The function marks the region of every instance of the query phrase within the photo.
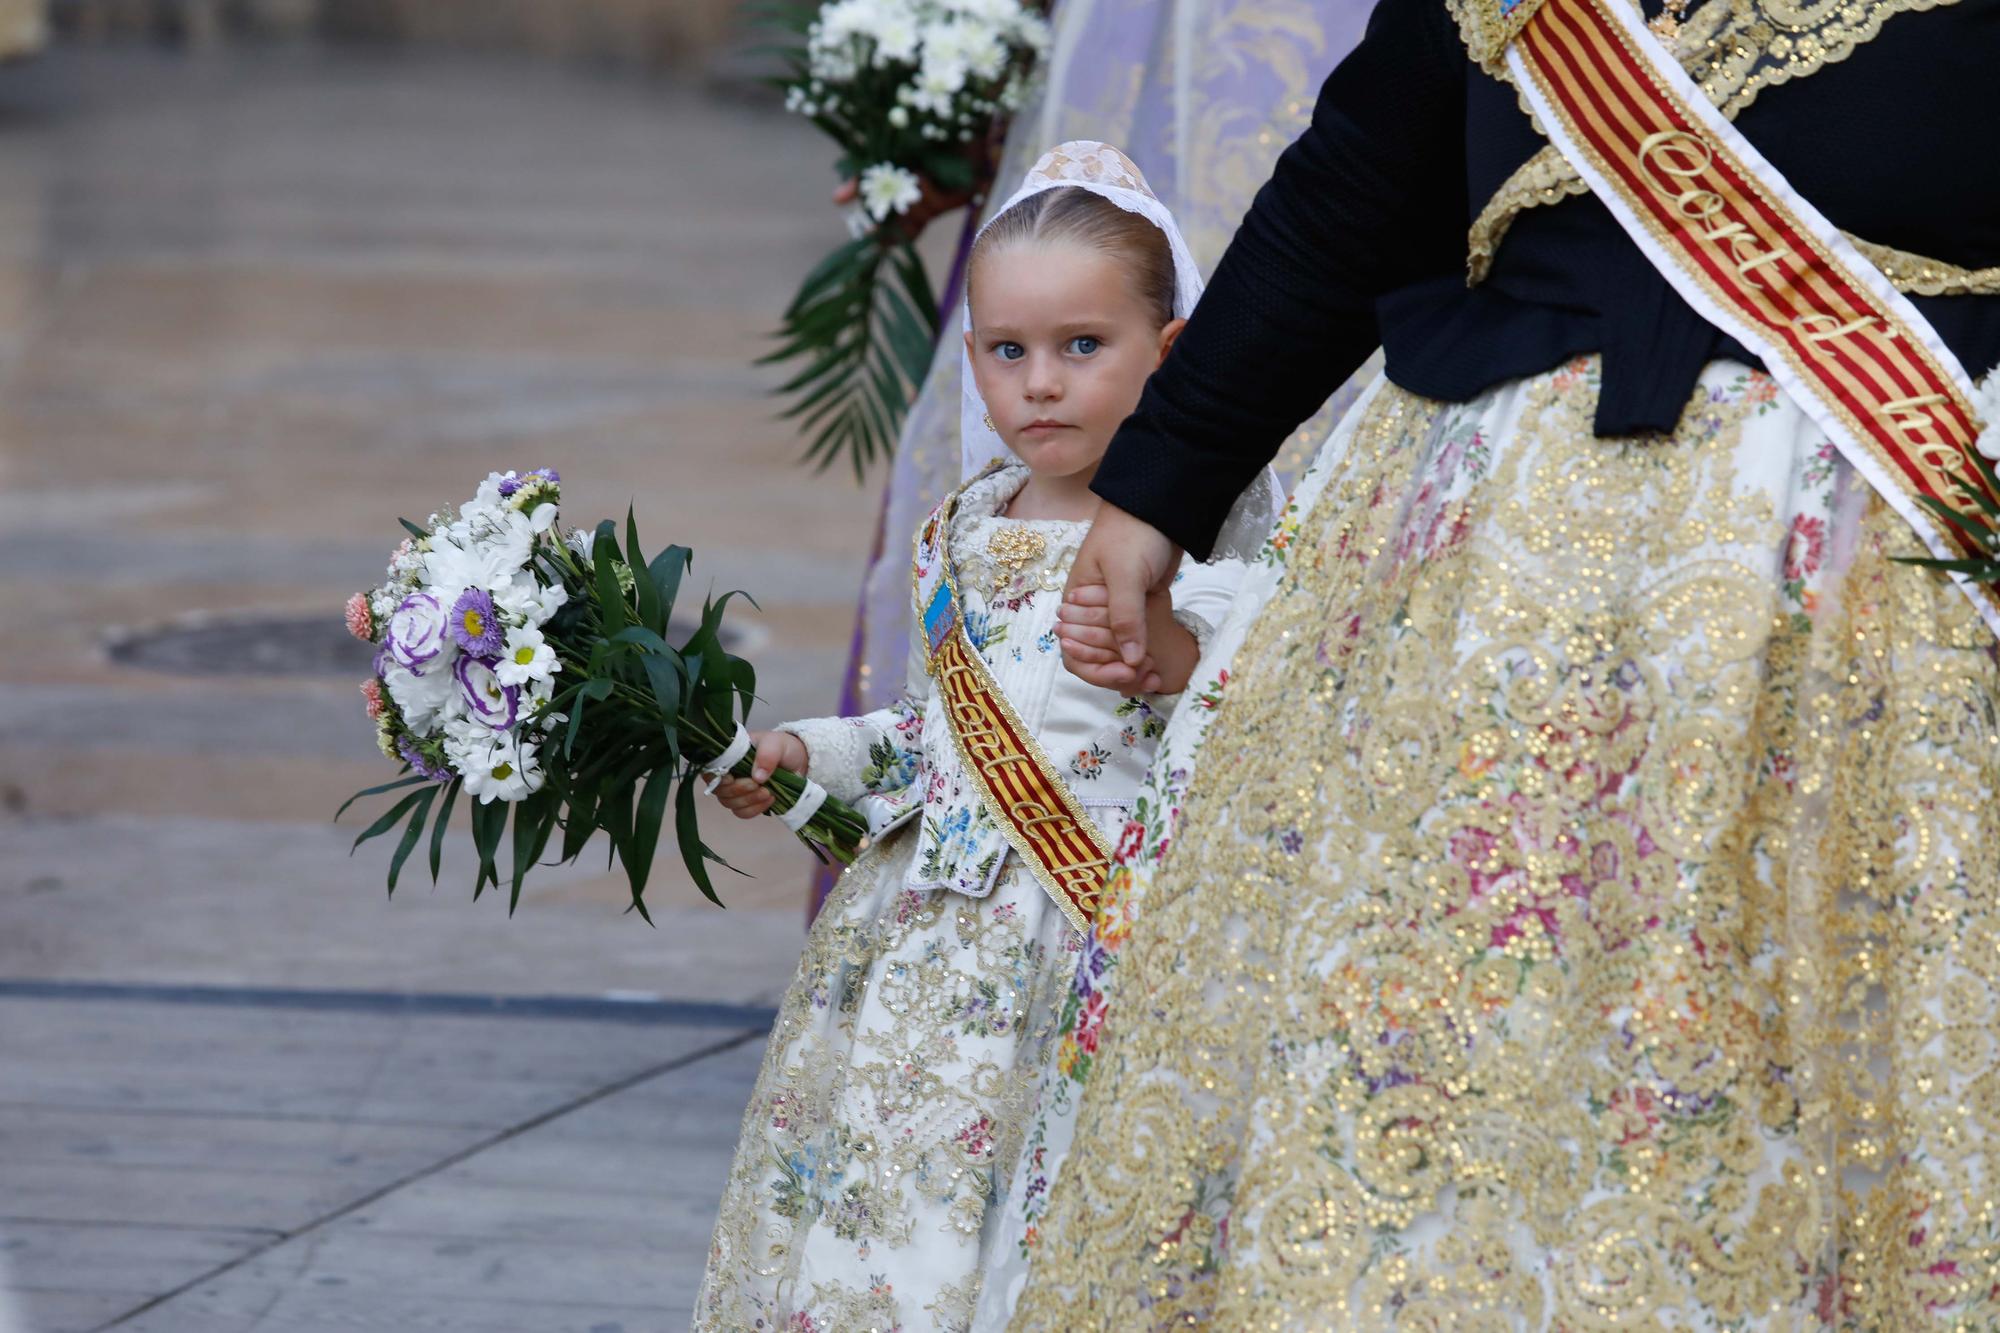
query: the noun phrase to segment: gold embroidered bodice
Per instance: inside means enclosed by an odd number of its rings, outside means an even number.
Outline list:
[[[1726,117],[1733,119],[1766,88],[1808,76],[1845,59],[1880,33],[1884,23],[1900,13],[1933,9],[1957,0],[1710,0],[1685,16],[1673,50],[1685,69]],[[1507,229],[1521,212],[1588,192],[1588,187],[1551,144],[1527,160],[1494,192],[1468,230],[1468,280],[1473,286],[1484,280]],[[1928,295],[2000,295],[2000,267],[1969,269],[1843,234],[1904,293]],[[1453,11],[1476,57],[1495,40],[1473,12],[1480,5],[1451,0]],[[1490,72],[1505,77],[1496,57],[1483,60]]]

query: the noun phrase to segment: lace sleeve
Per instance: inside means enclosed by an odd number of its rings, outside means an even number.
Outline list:
[[[824,717],[787,722],[777,729],[799,737],[808,750],[808,773],[834,797],[852,803],[868,796],[888,796],[905,790],[915,783],[922,767],[921,732],[929,684],[914,646],[907,667],[904,693],[885,707],[855,717]]]

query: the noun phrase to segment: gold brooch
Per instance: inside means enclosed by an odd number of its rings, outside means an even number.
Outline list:
[[[987,546],[988,557],[998,569],[993,580],[992,591],[996,595],[1008,586],[1032,563],[1043,556],[1047,549],[1046,539],[1041,533],[1025,527],[1000,527],[989,539]]]

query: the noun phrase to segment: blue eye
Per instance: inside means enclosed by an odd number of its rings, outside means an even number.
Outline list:
[[[1025,355],[1025,351],[1020,344],[1011,342],[1002,342],[996,344],[993,349],[994,354],[1002,361],[1013,361],[1018,360]]]
[[[1087,335],[1073,338],[1068,346],[1079,355],[1088,356],[1093,354],[1101,345],[1100,340]]]

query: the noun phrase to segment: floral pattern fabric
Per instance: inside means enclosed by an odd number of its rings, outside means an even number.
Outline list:
[[[1906,1330],[2000,1328],[2000,1180],[1990,1153],[2000,1126],[2000,802],[2000,671],[1991,637],[1964,598],[1930,572],[1897,562],[1920,548],[1765,376],[1724,362],[1709,366],[1675,433],[1660,438],[1594,439],[1597,361],[1586,358],[1454,407],[1379,385],[1329,443],[1260,568],[1260,584],[1204,662],[1219,708],[1180,711],[1163,742],[1162,768],[1122,842],[1117,898],[1084,948],[1014,1180],[978,1326],[1032,1329]]]
[[[698,1330],[963,1330],[970,1326],[997,1210],[989,1205],[1005,1195],[1037,1077],[1047,1058],[1082,942],[983,809],[956,755],[939,701],[914,667],[905,698],[865,716],[789,724],[807,743],[811,775],[837,797],[874,804],[890,830],[843,876],[815,924],[769,1041],[721,1206],[693,1326]],[[1070,777],[1084,805],[1108,830],[1121,826],[1175,699],[1121,697],[1068,676],[1057,652],[1033,649],[1053,628],[1065,572],[1086,529],[1083,524],[1017,523],[1001,514],[1028,474],[1014,466],[972,485],[949,533],[969,626],[998,685],[1052,757],[1099,756],[1096,778]],[[1175,587],[1177,611],[1219,621],[1243,569],[1192,568]],[[1035,560],[989,561],[994,533],[1014,532],[1013,551],[1028,528],[1042,537]]]

